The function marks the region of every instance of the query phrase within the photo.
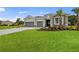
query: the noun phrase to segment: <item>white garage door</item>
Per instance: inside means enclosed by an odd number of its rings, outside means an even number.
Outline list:
[[[26,22],[25,25],[27,27],[34,27],[34,22]]]
[[[43,27],[43,21],[38,21],[37,23],[37,27]]]

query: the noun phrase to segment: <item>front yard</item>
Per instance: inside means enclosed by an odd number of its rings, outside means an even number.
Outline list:
[[[5,35],[0,36],[0,51],[9,51],[7,52],[12,51],[10,52],[14,51],[21,52],[23,51],[26,52],[24,51],[29,52],[38,52],[36,51],[41,52],[39,51],[44,52],[67,52],[65,51],[70,52],[79,52],[79,31],[41,31],[31,30],[28,30],[24,31],[11,34]]]

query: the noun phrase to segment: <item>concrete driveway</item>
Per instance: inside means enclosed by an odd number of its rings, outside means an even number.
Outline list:
[[[10,29],[0,30],[0,35],[3,35],[12,33],[21,31],[25,30],[34,29],[40,29],[36,27],[19,27],[21,28],[16,28]]]

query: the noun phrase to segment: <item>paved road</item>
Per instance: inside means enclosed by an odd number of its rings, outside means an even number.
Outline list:
[[[16,28],[10,29],[0,30],[0,35],[3,35],[12,33],[21,31],[25,30],[34,29],[40,29],[38,28],[37,28],[33,27],[35,28],[31,27],[33,28],[29,27],[19,27],[21,28]]]

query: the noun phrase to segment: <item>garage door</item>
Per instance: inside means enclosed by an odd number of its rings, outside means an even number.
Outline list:
[[[25,25],[27,27],[34,27],[34,22],[26,22]]]
[[[37,23],[37,27],[43,27],[43,21],[38,21]]]

